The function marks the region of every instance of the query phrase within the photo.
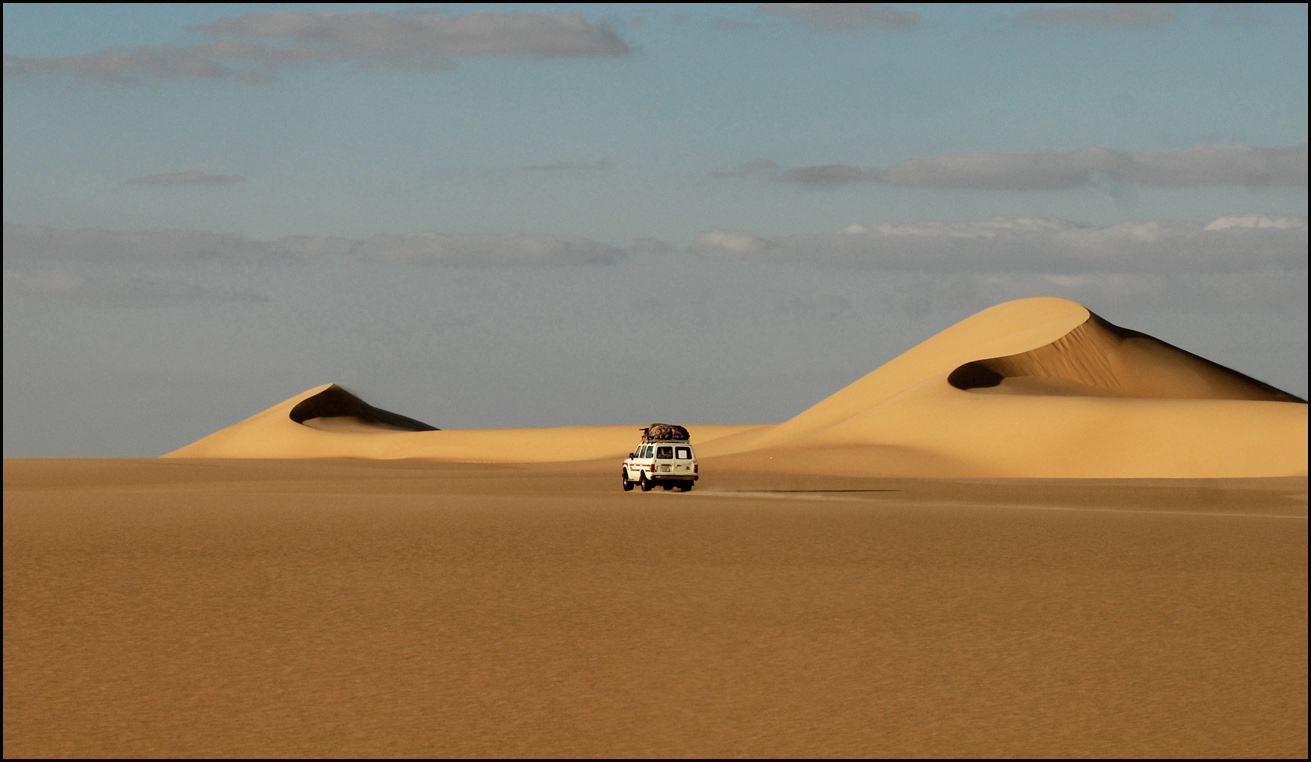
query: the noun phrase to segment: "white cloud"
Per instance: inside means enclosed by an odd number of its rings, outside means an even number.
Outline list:
[[[459,234],[421,233],[405,235],[379,235],[363,240],[333,237],[290,236],[266,242],[237,235],[185,230],[145,230],[115,231],[4,224],[4,247],[6,259],[40,261],[129,262],[181,263],[195,261],[296,261],[309,263],[327,260],[364,259],[370,261],[479,267],[520,265],[551,266],[610,264],[625,254],[621,249],[579,237],[512,234]]]
[[[424,71],[451,68],[451,57],[480,56],[550,58],[626,55],[631,49],[605,22],[591,23],[581,13],[481,12],[447,15],[429,11],[403,10],[338,12],[273,11],[223,19],[197,28],[215,40],[198,46],[144,46],[129,50],[111,50],[85,55],[44,58],[4,57],[4,75],[10,77],[42,72],[65,73],[93,82],[122,83],[166,79],[231,79],[250,82],[267,81],[285,66],[300,63],[341,61],[406,70]]]
[[[1248,215],[1219,218],[1206,225],[1205,230],[1210,231],[1233,229],[1258,228],[1274,228],[1306,231],[1308,226],[1307,217],[1285,216]]]
[[[778,245],[772,241],[745,232],[709,231],[698,236],[690,247],[690,251],[700,254],[740,256],[761,254],[775,249]]]
[[[1046,218],[999,218],[977,222],[947,222],[855,224],[837,232],[765,238],[746,232],[712,231],[700,235],[689,250],[699,255],[769,262],[803,262],[851,268],[948,273],[1033,273],[1056,275],[1095,273],[1235,273],[1257,270],[1290,272],[1307,270],[1307,231],[1305,218],[1279,218],[1278,224],[1232,224],[1223,220],[1207,225],[1183,222],[1145,222],[1099,227]]]

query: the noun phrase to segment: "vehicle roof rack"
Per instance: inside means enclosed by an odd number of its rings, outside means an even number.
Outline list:
[[[688,432],[683,426],[657,423],[641,428],[643,442],[649,442],[666,441],[671,442],[686,441],[690,439]]]

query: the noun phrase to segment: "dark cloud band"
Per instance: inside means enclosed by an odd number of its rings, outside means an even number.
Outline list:
[[[1001,153],[949,154],[931,158],[906,160],[885,169],[868,169],[842,164],[797,168],[787,171],[782,177],[789,182],[814,185],[838,185],[856,182],[873,182],[891,186],[1023,191],[1071,189],[1094,185],[1103,177],[1154,187],[1196,187],[1220,185],[1239,185],[1253,187],[1307,187],[1308,170],[1307,144],[1295,146],[1256,147],[1243,145],[1206,146],[1165,153],[1133,153],[1093,147],[1062,153],[1005,154]]]
[[[451,57],[467,56],[524,57],[534,58],[618,56],[630,53],[629,45],[605,22],[591,23],[581,13],[485,12],[446,15],[425,11],[318,12],[280,11],[228,18],[197,28],[214,40],[197,46],[146,46],[128,50],[110,50],[87,55],[41,58],[4,57],[5,78],[43,72],[69,74],[88,81],[119,84],[151,80],[190,79],[227,79],[251,82],[268,81],[288,65],[342,61],[403,70],[436,70],[452,68]]]
[[[127,180],[124,184],[141,185],[167,186],[184,185],[225,185],[243,183],[247,181],[245,177],[234,175],[227,175],[209,174],[194,170],[189,170],[175,173],[154,174]]]

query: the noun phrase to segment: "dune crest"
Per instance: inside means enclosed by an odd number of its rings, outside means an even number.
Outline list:
[[[783,423],[754,426],[688,426],[705,469],[864,477],[895,476],[962,478],[1184,478],[1298,476],[1307,474],[1308,405],[1297,397],[1147,335],[1113,325],[1073,301],[1042,297],[1005,302],[951,326]],[[382,411],[331,384],[317,387],[169,455],[178,457],[313,458],[319,457],[412,458],[469,462],[557,462],[615,458],[617,463],[637,442],[637,425],[520,429],[439,431],[412,419]]]
[[[376,427],[386,430],[401,431],[436,431],[440,429],[414,419],[374,407],[336,384],[331,384],[320,392],[304,399],[292,407],[287,416],[294,422],[324,428],[347,428],[358,430]]]
[[[973,392],[1002,387],[1011,392],[1172,399],[1229,399],[1305,403],[1301,399],[1269,385],[1147,335],[1116,326],[1090,312],[1088,320],[1050,344],[1023,353],[974,361],[961,365],[948,376],[948,383],[959,389]]]

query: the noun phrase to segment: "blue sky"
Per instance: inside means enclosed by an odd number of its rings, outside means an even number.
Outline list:
[[[786,331],[797,346],[832,341],[837,360],[786,392],[750,364],[687,372],[744,379],[759,403],[674,409],[666,414],[761,421],[783,419],[993,299],[1048,293],[1078,300],[1131,328],[1179,327],[1167,340],[1305,396],[1306,288],[1306,272],[1307,14],[1305,5],[1046,5],[648,6],[56,5],[4,5],[5,404],[55,408],[83,366],[95,367],[128,410],[148,404],[132,397],[142,367],[161,367],[150,382],[189,410],[196,378],[222,391],[213,420],[247,414],[320,382],[350,380],[435,426],[597,423],[627,416],[620,398],[601,410],[557,389],[558,401],[513,412],[522,387],[469,370],[489,348],[472,344],[456,376],[419,368],[410,382],[366,370],[389,360],[376,341],[356,341],[384,317],[358,305],[399,267],[429,262],[409,278],[445,290],[461,278],[522,285],[527,294],[491,313],[458,288],[444,298],[479,314],[480,331],[526,325],[552,301],[533,289],[543,262],[572,269],[571,281],[639,293],[676,263],[682,274],[664,283],[758,283],[781,315],[787,304],[864,304],[860,325],[889,327],[872,346],[833,339],[819,313],[794,316]],[[273,382],[236,376],[241,341],[216,368],[179,370],[165,358],[217,321],[242,321],[265,305],[338,303],[336,327],[304,328],[340,358],[307,371],[288,360]],[[159,354],[122,360],[109,333],[72,359],[44,360],[49,343],[130,323],[156,337]],[[577,324],[542,333],[535,342],[587,359],[577,333],[600,332],[624,305],[582,289]],[[5,454],[69,452],[78,438],[5,427]],[[161,451],[208,432],[134,430],[125,417],[104,430],[131,430],[125,454]],[[742,343],[745,326],[686,302],[707,321],[697,351]],[[429,383],[481,385],[484,403],[414,399]],[[274,297],[274,254],[307,267]],[[430,314],[419,291],[387,321]],[[534,349],[509,347],[500,362],[513,368]],[[997,245],[995,218],[1021,218]],[[861,297],[891,287],[901,306]],[[589,385],[608,385],[603,361]],[[93,451],[114,455],[111,435]],[[974,249],[950,241],[992,240]]]

